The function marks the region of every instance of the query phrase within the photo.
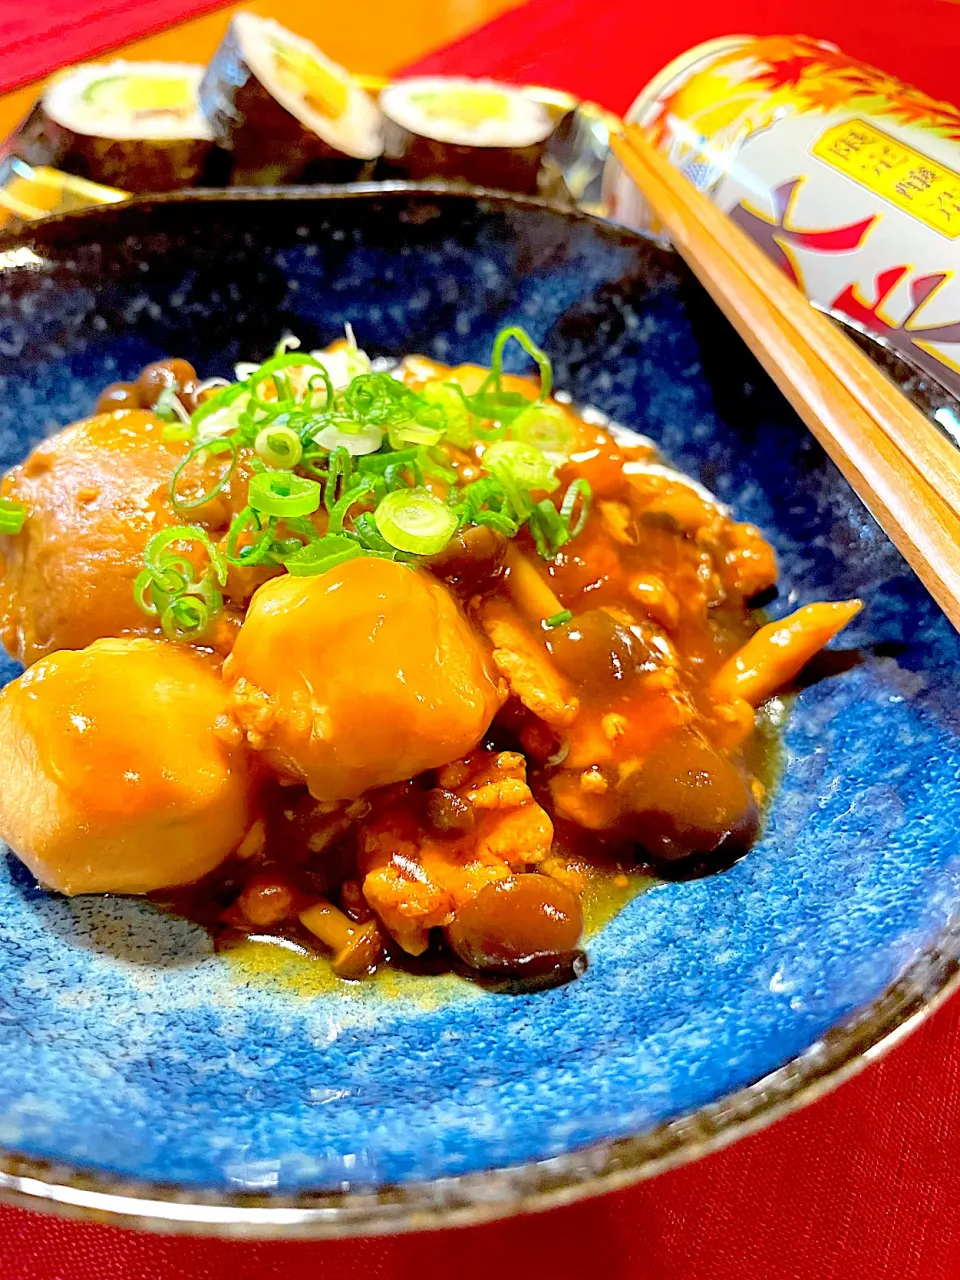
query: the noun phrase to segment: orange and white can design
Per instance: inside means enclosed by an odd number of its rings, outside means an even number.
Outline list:
[[[738,37],[708,42],[679,57],[646,87],[628,113],[673,164],[753,237],[813,302],[866,330],[956,396],[960,396],[960,111],[849,57],[831,45],[805,37]],[[638,192],[612,157],[605,175],[605,198],[612,218],[641,229],[656,230]]]

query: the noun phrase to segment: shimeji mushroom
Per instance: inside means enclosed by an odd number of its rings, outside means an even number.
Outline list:
[[[360,977],[375,968],[383,954],[383,944],[377,922],[374,918],[361,923],[353,920],[326,899],[321,899],[299,915],[299,920],[303,926],[332,950],[334,971],[339,977]]]

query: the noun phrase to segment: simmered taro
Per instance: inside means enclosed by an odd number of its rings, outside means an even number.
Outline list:
[[[649,443],[597,427],[553,396],[551,363],[520,328],[498,334],[489,367],[440,365],[416,355],[377,371],[352,339],[309,353],[287,338],[264,363],[238,366],[236,380],[202,380],[187,360],[167,358],[102,391],[94,416],[41,443],[0,485],[0,635],[28,671],[0,694],[1,833],[43,883],[62,892],[156,892],[209,924],[224,942],[251,933],[328,953],[337,976],[355,981],[386,963],[451,965],[493,979],[563,980],[581,970],[585,902],[607,878],[639,864],[669,877],[719,866],[746,852],[758,833],[768,778],[759,776],[755,713],[856,614],[860,602],[814,603],[769,623],[751,605],[776,585],[773,549],[699,485],[660,462]],[[540,367],[538,380],[503,373],[504,348],[515,340]]]

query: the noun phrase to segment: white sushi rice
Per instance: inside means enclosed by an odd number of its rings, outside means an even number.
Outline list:
[[[274,20],[242,11],[234,17],[232,25],[244,59],[266,91],[303,125],[335,150],[358,159],[374,159],[382,153],[381,115],[375,104],[362,88],[354,82],[347,71],[324,55],[314,43],[297,35]],[[336,119],[313,111],[303,99],[278,81],[273,50],[275,42],[297,49],[312,58],[349,87],[348,105],[342,116]]]
[[[490,80],[449,77],[419,77],[394,82],[381,92],[380,103],[385,115],[411,133],[453,145],[521,148],[540,143],[552,132],[554,121],[542,105],[530,99],[519,89]],[[507,117],[488,117],[472,123],[453,117],[433,116],[422,109],[415,99],[423,95],[458,93],[490,92],[501,96],[507,107]]]
[[[198,92],[204,69],[201,65],[186,63],[117,61],[87,64],[64,71],[49,83],[42,100],[43,109],[50,118],[74,133],[117,140],[212,139],[212,131],[200,108]],[[147,113],[127,112],[111,116],[99,104],[86,102],[83,97],[92,84],[114,78],[183,79],[195,106],[188,116],[161,111]]]

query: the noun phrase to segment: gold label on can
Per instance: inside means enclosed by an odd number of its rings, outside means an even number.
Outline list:
[[[802,36],[736,37],[713,41],[688,51],[652,81],[627,114],[674,165],[748,233],[814,303],[871,335],[960,399],[960,111],[844,54],[834,46]],[[610,216],[654,232],[657,226],[637,189],[611,160],[604,180]],[[936,415],[960,443],[960,417],[944,407]]]
[[[811,147],[812,154],[949,239],[960,237],[960,174],[936,162],[917,150],[900,142],[862,119],[855,119],[830,127]]]

